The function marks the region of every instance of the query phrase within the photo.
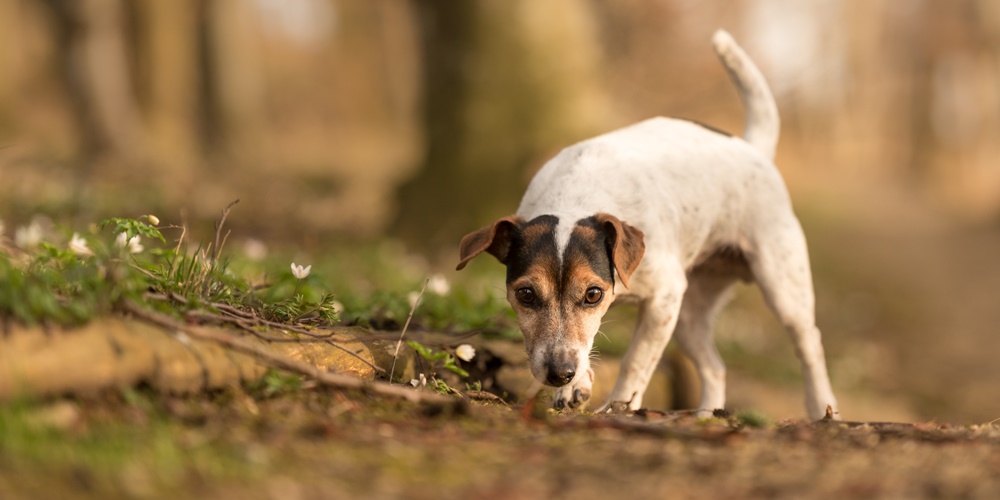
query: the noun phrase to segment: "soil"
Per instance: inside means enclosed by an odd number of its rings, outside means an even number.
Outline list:
[[[544,401],[527,407],[472,401],[448,411],[371,398],[364,395],[305,388],[270,397],[240,390],[223,391],[210,396],[181,398],[141,392],[114,393],[91,399],[64,400],[24,409],[24,420],[45,422],[48,430],[33,435],[34,445],[0,442],[0,498],[368,498],[606,498],[610,497],[735,498],[879,497],[900,498],[1000,498],[1000,425],[968,426],[786,421],[769,423],[752,414],[700,420],[687,414],[651,412],[627,416],[598,416],[576,413],[558,414],[542,409]],[[9,439],[12,419],[9,413],[0,421]]]

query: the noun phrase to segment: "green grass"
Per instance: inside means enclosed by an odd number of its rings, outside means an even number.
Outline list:
[[[753,428],[765,428],[770,425],[771,421],[766,415],[756,410],[744,410],[736,413],[734,417],[741,426]]]

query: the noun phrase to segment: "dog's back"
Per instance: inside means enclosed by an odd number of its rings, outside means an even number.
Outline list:
[[[769,218],[771,213],[786,213],[790,204],[786,188],[776,167],[757,149],[742,139],[721,134],[689,121],[666,118],[653,118],[568,147],[547,163],[529,185],[517,214],[527,220],[546,214],[558,216],[560,228],[572,228],[576,221],[600,212],[615,214],[646,233],[647,246],[666,249],[681,256],[687,268],[718,247],[736,245],[746,238],[745,231],[755,226],[752,219]]]
[[[546,163],[529,185],[517,213],[528,220],[544,213],[559,216],[561,228],[568,229],[578,220],[597,212],[615,213],[645,232],[650,246],[670,248],[691,265],[717,247],[737,244],[745,236],[737,231],[754,226],[746,218],[766,217],[769,211],[786,211],[790,202],[782,178],[772,162],[780,123],[774,99],[763,77],[747,56],[726,32],[719,30],[713,38],[714,48],[733,80],[746,107],[746,129],[741,139],[694,122],[663,117],[653,118],[570,146]],[[667,233],[657,228],[671,225],[677,230]]]

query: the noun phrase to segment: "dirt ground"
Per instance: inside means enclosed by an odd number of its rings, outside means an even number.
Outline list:
[[[15,416],[8,410],[0,420],[9,442],[0,442],[0,498],[253,498],[269,499],[348,498],[605,498],[609,497],[736,498],[880,497],[897,498],[1000,498],[1000,425],[961,427],[931,424],[853,424],[764,421],[754,415],[698,420],[683,414],[650,413],[646,415],[604,417],[576,414],[558,415],[538,407],[512,407],[499,403],[468,402],[454,409],[441,410],[316,389],[300,389],[274,398],[229,390],[207,397],[183,398],[129,392],[28,407]],[[12,428],[25,422],[47,422],[27,425],[21,439],[10,440]]]

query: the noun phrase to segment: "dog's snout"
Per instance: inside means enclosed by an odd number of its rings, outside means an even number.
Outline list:
[[[572,381],[576,374],[575,367],[567,363],[557,365],[551,365],[548,367],[546,380],[548,384],[557,387],[565,385]]]

